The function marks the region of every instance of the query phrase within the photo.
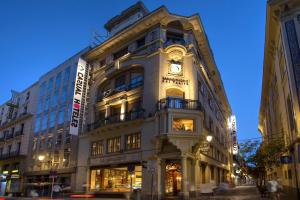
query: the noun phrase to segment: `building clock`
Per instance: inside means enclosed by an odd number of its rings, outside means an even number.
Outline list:
[[[182,63],[176,62],[171,62],[169,68],[169,73],[175,75],[182,75],[183,70],[182,69]]]

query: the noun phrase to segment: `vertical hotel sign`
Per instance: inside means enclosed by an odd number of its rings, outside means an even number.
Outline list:
[[[237,133],[236,135],[237,130],[236,123],[236,118],[233,114],[228,120],[228,122],[229,128],[231,132],[232,144],[232,151],[233,155],[236,155],[238,152]]]
[[[75,82],[73,99],[72,106],[71,118],[70,127],[70,134],[73,135],[78,135],[80,122],[80,116],[83,111],[82,107],[84,107],[85,87],[87,79],[87,63],[83,59],[79,58]]]

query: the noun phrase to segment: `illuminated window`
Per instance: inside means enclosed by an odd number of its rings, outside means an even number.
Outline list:
[[[132,189],[140,189],[142,185],[142,166],[140,165],[133,165],[132,170],[133,168],[133,173],[129,173],[128,170],[129,166],[119,166],[108,168],[96,168],[91,170],[90,183],[90,189],[93,191],[98,191],[121,192],[128,192]]]
[[[63,165],[63,167],[68,167],[70,162],[70,148],[67,148],[65,149],[64,150]]]
[[[136,134],[131,134],[126,136],[126,150],[137,149],[139,149],[141,146],[141,133],[134,133]]]
[[[174,131],[182,131],[193,132],[194,130],[194,120],[192,119],[176,118],[174,118],[173,121],[172,126]]]
[[[116,137],[114,138],[108,139],[107,142],[107,151],[108,153],[119,152],[121,149],[121,145],[120,147],[121,141],[121,137]]]
[[[91,144],[91,155],[94,156],[102,155],[104,153],[104,149],[103,140],[99,141],[93,142]]]

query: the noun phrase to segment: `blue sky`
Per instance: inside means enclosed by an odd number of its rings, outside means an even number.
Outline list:
[[[135,0],[50,0],[46,1],[36,0],[1,0],[0,5],[0,59],[1,63],[0,96],[0,104],[4,102],[10,98],[10,90],[13,89],[21,91],[34,82],[42,75],[88,45],[91,39],[92,31],[96,31],[103,35],[107,34],[103,26],[109,19],[137,1]],[[258,137],[260,136],[257,130],[258,113],[260,100],[265,30],[265,18],[266,4],[265,0],[253,0],[249,1],[235,0],[144,0],[144,4],[151,11],[162,5],[166,5],[170,12],[188,16],[196,13],[200,14],[205,29],[226,89],[227,95],[233,110],[237,117],[238,135],[239,140]]]

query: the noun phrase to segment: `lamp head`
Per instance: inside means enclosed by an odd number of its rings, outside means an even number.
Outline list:
[[[209,135],[207,135],[206,138],[207,142],[211,142],[213,138],[213,136]]]

